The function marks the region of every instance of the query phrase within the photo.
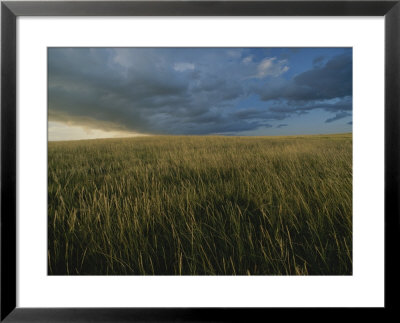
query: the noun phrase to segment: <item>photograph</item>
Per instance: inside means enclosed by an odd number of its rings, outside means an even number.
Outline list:
[[[226,276],[328,276],[352,276],[353,269],[353,47],[47,47],[47,275],[58,276],[73,275]]]

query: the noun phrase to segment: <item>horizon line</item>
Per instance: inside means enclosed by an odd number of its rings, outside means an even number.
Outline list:
[[[354,134],[351,130],[350,132],[332,133],[305,134],[299,134],[277,135],[241,135],[207,134],[200,135],[192,134],[143,134],[134,136],[118,137],[109,137],[97,138],[81,139],[59,140],[51,140],[47,139],[48,143],[53,142],[69,142],[84,141],[107,140],[128,139],[150,137],[210,137],[221,137],[232,138],[236,137],[245,138],[273,137],[293,137],[316,136],[322,136],[331,135],[329,136],[339,135]]]

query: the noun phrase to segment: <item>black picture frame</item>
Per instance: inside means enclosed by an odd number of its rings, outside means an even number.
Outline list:
[[[90,1],[68,2],[47,1],[43,2],[29,1],[2,1],[1,6],[1,244],[1,322],[84,322],[88,321],[109,322],[154,322],[253,321],[258,317],[267,320],[271,312],[278,314],[283,310],[296,311],[297,315],[310,315],[309,309],[283,308],[279,309],[263,308],[115,308],[16,308],[17,291],[16,280],[16,191],[17,187],[16,174],[16,39],[16,20],[18,16],[385,16],[385,22],[385,262],[385,308],[367,312],[371,319],[377,314],[382,321],[382,311],[395,310],[397,306],[398,276],[396,265],[398,254],[400,220],[399,221],[400,135],[400,0],[391,1],[382,0],[378,1]],[[325,309],[331,318],[338,317],[337,309]]]

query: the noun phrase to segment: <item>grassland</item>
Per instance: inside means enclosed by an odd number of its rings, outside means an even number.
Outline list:
[[[282,137],[154,136],[133,138],[62,142],[50,142],[48,146],[48,274],[53,275],[301,275],[352,275],[352,138],[351,134],[341,135]]]

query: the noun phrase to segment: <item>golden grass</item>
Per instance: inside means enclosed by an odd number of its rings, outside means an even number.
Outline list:
[[[50,142],[48,148],[48,271],[52,275],[321,275],[352,275],[352,138],[351,134],[338,135],[278,137],[167,136],[159,136],[67,142]]]

